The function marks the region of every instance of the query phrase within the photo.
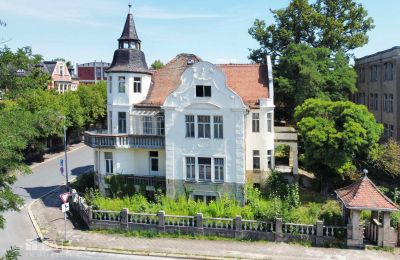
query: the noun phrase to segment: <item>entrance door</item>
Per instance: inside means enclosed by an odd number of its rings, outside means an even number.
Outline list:
[[[156,151],[150,151],[149,154],[150,171],[150,175],[154,175],[158,176],[159,174],[159,167],[158,152]]]

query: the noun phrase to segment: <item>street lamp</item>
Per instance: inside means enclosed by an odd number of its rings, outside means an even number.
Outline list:
[[[67,151],[67,142],[66,125],[66,116],[60,116],[63,120],[64,139],[64,147],[65,159],[65,163],[66,181],[66,187],[68,193],[69,188],[68,171]]]

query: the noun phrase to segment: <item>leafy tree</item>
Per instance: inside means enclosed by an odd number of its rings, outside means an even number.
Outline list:
[[[14,98],[17,94],[20,91],[27,88],[39,88],[43,89],[47,88],[47,85],[51,78],[49,74],[45,73],[39,65],[42,61],[42,56],[34,54],[33,53],[30,47],[19,48],[14,54],[8,47],[0,48],[0,90],[9,94],[10,98]]]
[[[61,103],[63,113],[62,114],[66,116],[66,123],[67,127],[74,129],[78,129],[82,127],[84,124],[84,110],[80,102],[81,102],[77,93],[73,92],[67,92],[60,95],[59,94],[60,101],[60,105]]]
[[[0,260],[17,260],[20,255],[21,257],[20,250],[18,247],[10,247],[10,249],[6,251],[6,254],[4,256],[0,257]]]
[[[360,47],[368,43],[368,39],[367,32],[374,28],[373,22],[372,18],[368,17],[368,13],[362,5],[357,3],[353,0],[317,0],[314,4],[310,4],[308,0],[292,0],[286,8],[275,10],[270,10],[273,16],[275,23],[268,25],[264,20],[256,19],[253,25],[249,30],[249,34],[260,43],[260,49],[251,50],[249,58],[258,63],[264,63],[266,55],[272,55],[273,59],[280,57],[283,51],[291,44],[305,43],[315,47],[325,47],[334,52],[341,51],[347,53],[355,48]]]
[[[330,50],[326,48],[314,48],[304,44],[290,44],[286,50],[284,50],[278,64],[276,66],[276,74],[275,78],[276,86],[276,104],[282,104],[293,111],[295,106],[302,104],[307,98],[316,98],[329,99],[335,101],[348,99],[349,94],[356,92],[356,74],[353,68],[348,65],[348,59],[342,51],[332,54]]]
[[[164,63],[160,60],[155,60],[151,65],[151,69],[156,70],[160,69],[164,67]]]
[[[85,85],[79,86],[77,93],[80,99],[80,104],[83,109],[84,121],[87,128],[91,124],[93,124],[105,116],[106,112],[106,103],[107,97],[106,86],[105,82],[101,81],[98,83],[93,85],[83,86]]]
[[[385,173],[390,176],[395,177],[400,177],[400,144],[396,141],[390,138],[387,142],[381,145],[376,149],[374,151],[370,156],[370,163],[374,168],[379,170]]]
[[[332,184],[336,177],[349,177],[355,174],[359,163],[366,160],[370,154],[376,149],[383,129],[382,125],[377,123],[373,115],[362,105],[358,105],[348,101],[341,101],[335,102],[316,99],[308,99],[304,103],[296,108],[294,117],[297,123],[297,127],[301,136],[302,146],[304,150],[304,163],[307,168],[313,171],[319,176],[322,181],[323,192],[327,191],[327,182],[328,178]]]

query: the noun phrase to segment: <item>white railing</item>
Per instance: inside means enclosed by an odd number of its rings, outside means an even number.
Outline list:
[[[111,211],[93,210],[92,213],[92,219],[95,220],[106,221],[119,222],[121,219],[121,212]]]
[[[242,220],[242,230],[247,231],[252,231],[269,232],[273,232],[274,230],[274,223],[270,222],[259,221],[251,220]]]
[[[129,213],[128,216],[128,223],[140,224],[153,225],[157,225],[159,221],[158,220],[158,216],[155,214],[137,213]]]
[[[212,218],[206,217],[204,218],[203,219],[203,227],[207,228],[218,229],[233,229],[234,225],[233,224],[233,219],[223,218]]]
[[[195,225],[193,216],[185,216],[169,215],[165,215],[165,225],[168,226],[194,227]]]
[[[310,235],[315,235],[316,231],[316,229],[314,225],[310,225],[291,223],[284,223],[282,227],[282,232],[288,234]]]

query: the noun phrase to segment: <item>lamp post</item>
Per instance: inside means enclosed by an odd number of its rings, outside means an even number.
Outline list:
[[[64,116],[62,116],[63,121],[64,139],[64,147],[65,159],[65,163],[66,181],[66,189],[68,193],[69,186],[68,173],[68,169],[67,152],[67,142],[66,125],[66,117]]]

